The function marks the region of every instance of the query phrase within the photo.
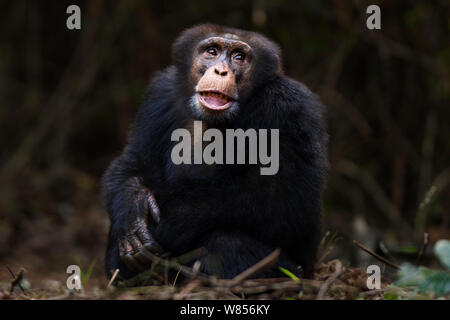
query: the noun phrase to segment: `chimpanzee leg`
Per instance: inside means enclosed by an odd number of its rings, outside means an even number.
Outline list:
[[[255,264],[270,254],[276,248],[270,248],[250,237],[241,234],[221,232],[217,232],[210,237],[205,243],[206,254],[201,260],[201,271],[218,277],[227,279],[232,278]],[[254,276],[259,278],[266,277],[281,277],[285,276],[279,270],[280,266],[287,269],[301,277],[301,273],[294,262],[282,252],[276,264],[272,267]]]

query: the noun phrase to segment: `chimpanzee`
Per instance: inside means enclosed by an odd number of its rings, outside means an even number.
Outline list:
[[[132,126],[127,145],[120,156],[113,161],[103,177],[102,190],[104,200],[111,222],[106,259],[107,274],[118,268],[122,278],[129,278],[149,266],[147,252],[177,256],[198,248],[204,248],[200,261],[200,271],[224,278],[231,278],[258,262],[277,248],[282,249],[277,264],[257,277],[281,276],[279,265],[303,277],[311,277],[321,230],[321,196],[325,181],[327,166],[327,137],[323,117],[323,107],[316,96],[304,85],[283,74],[280,49],[276,44],[260,34],[211,24],[203,24],[184,31],[172,47],[173,65],[154,76],[141,107]],[[173,131],[182,127],[192,133],[195,121],[202,121],[203,129],[213,128],[222,132],[229,129],[279,129],[279,168],[275,174],[263,175],[260,170],[261,164],[248,163],[240,164],[214,163],[174,164],[172,150],[176,144],[172,136]]]

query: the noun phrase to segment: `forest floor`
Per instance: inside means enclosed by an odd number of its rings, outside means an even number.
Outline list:
[[[262,270],[272,265],[276,260],[278,252],[274,251],[271,255],[234,278],[229,280],[219,279],[201,274],[192,269],[180,265],[173,260],[157,258],[152,268],[131,279],[124,281],[119,281],[115,286],[107,282],[106,277],[102,280],[97,277],[88,279],[90,275],[81,275],[85,285],[83,289],[76,291],[68,290],[66,284],[58,280],[47,279],[38,281],[32,286],[26,279],[25,273],[21,272],[15,275],[15,280],[0,282],[0,299],[18,299],[33,300],[37,299],[62,300],[117,300],[190,300],[221,299],[273,299],[292,300],[329,299],[340,300],[347,299],[370,300],[395,299],[431,299],[436,298],[432,295],[420,294],[414,287],[406,288],[397,286],[382,276],[379,289],[368,289],[368,275],[363,269],[344,266],[338,258],[325,263],[320,263],[316,268],[313,279],[298,279],[287,271],[285,278],[250,279]],[[170,269],[178,271],[174,279],[168,281]]]
[[[231,280],[224,280],[195,273],[192,269],[184,268],[184,279],[178,283],[166,283],[167,273],[163,271],[159,274],[152,272],[145,272],[133,279],[121,282],[116,286],[105,284],[98,286],[89,286],[91,290],[69,291],[63,282],[55,280],[43,280],[38,287],[20,288],[17,281],[5,282],[0,283],[0,299],[137,299],[174,300],[189,299],[326,299],[382,299],[388,282],[382,281],[380,290],[367,290],[367,275],[363,270],[356,268],[343,267],[339,259],[322,264],[316,270],[314,279],[298,279],[294,277],[259,279],[245,279],[252,276],[256,269],[247,271]],[[151,285],[132,287],[127,286],[150,280]]]
[[[361,299],[365,300],[384,299],[450,299],[450,273],[440,273],[445,278],[436,282],[446,285],[440,290],[448,293],[436,296],[432,293],[425,294],[413,286],[398,286],[396,266],[392,267],[377,258],[375,263],[382,267],[379,289],[368,289],[368,274],[366,270],[351,265],[338,249],[343,245],[336,246],[335,236],[325,237],[319,249],[319,261],[316,267],[313,279],[299,279],[284,269],[284,277],[269,279],[253,279],[264,269],[273,266],[277,259],[276,251],[233,279],[223,280],[201,274],[193,268],[182,267],[179,263],[183,259],[174,260],[162,259],[156,256],[152,268],[134,278],[124,281],[117,278],[118,284],[111,285],[105,275],[103,259],[107,236],[107,216],[100,213],[100,207],[94,207],[84,210],[80,210],[65,222],[61,222],[55,227],[55,222],[42,218],[20,222],[20,234],[13,225],[4,224],[0,225],[2,234],[10,234],[12,240],[0,246],[0,299],[91,299],[214,299],[280,299],[287,300],[310,299]],[[67,281],[70,276],[66,271],[69,265],[80,265],[81,273],[82,290],[68,290]],[[343,251],[361,250],[356,245]],[[436,264],[431,266],[428,260],[426,265],[435,268],[439,268]],[[431,259],[436,263],[436,258]]]

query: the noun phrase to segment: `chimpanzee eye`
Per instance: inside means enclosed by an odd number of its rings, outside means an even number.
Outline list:
[[[240,52],[236,52],[233,57],[234,60],[244,61],[246,59],[246,55],[244,53]]]
[[[216,48],[212,47],[210,47],[206,49],[206,52],[211,55],[216,56],[217,56],[218,52]]]

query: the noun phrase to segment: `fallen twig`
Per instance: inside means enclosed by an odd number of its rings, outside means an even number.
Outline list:
[[[110,281],[109,282],[106,288],[109,288],[112,284],[117,276],[120,270],[118,269],[116,269],[113,274]]]
[[[387,265],[397,270],[400,269],[399,266],[398,266],[390,261],[379,255],[374,252],[357,241],[353,239],[353,243],[361,249],[374,257]]]
[[[191,279],[200,279],[207,283],[215,284],[218,278],[208,276],[199,272],[196,272],[190,268],[182,265],[175,259],[168,260],[160,257],[148,251],[145,252],[147,257],[153,261],[154,265],[152,268],[139,274],[134,277],[121,282],[120,286],[129,287],[135,286],[150,279],[155,276],[159,275],[157,267],[159,266],[165,268],[172,269],[176,270],[185,276]]]
[[[233,279],[229,280],[228,285],[230,287],[238,285],[241,282],[251,277],[252,276],[257,274],[269,268],[275,264],[280,254],[280,249],[277,248],[277,249],[254,265],[244,271],[233,278]]]
[[[21,285],[21,282],[24,276],[25,272],[25,271],[22,267],[20,270],[17,276],[17,278],[14,273],[8,265],[7,268],[13,278],[12,282],[11,280],[10,294],[12,294],[14,290],[14,289],[17,285],[26,296],[26,293],[24,289]]]
[[[319,292],[316,299],[319,300],[323,300],[325,296],[326,293],[331,285],[338,277],[342,272],[343,270],[341,262],[339,260],[335,260],[335,271],[323,284],[320,288]]]
[[[360,296],[364,298],[365,297],[381,294],[383,294],[385,290],[386,289],[374,289],[376,290],[371,290],[363,292],[360,293]]]

